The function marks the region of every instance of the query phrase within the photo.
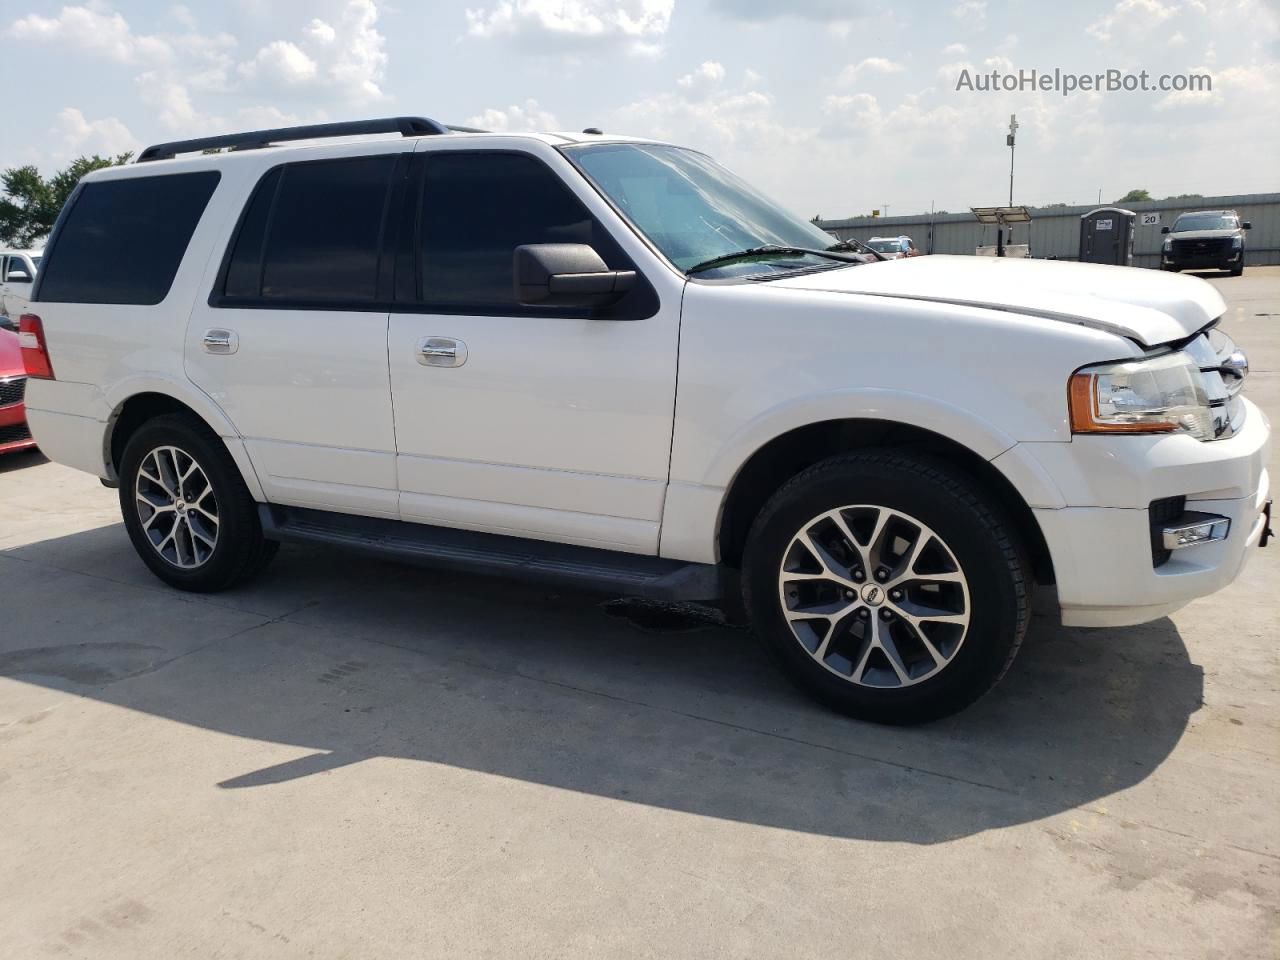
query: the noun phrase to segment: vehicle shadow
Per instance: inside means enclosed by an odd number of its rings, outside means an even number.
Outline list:
[[[596,597],[489,578],[443,574],[320,548],[286,547],[261,582],[214,598],[196,600],[161,587],[141,568],[119,524],[1,552],[32,562],[11,563],[10,588],[29,598],[0,645],[0,674],[224,734],[298,747],[307,752],[283,763],[230,772],[218,787],[258,790],[377,757],[407,758],[672,810],[829,836],[930,844],[1040,818],[1091,803],[1144,780],[1169,756],[1201,703],[1203,677],[1170,620],[1122,630],[1069,630],[1040,617],[1010,674],[990,695],[957,717],[925,727],[902,729],[861,724],[817,708],[780,679],[747,632],[678,615],[643,620],[664,629],[640,629]],[[235,614],[248,624],[208,643],[188,636],[200,621]],[[66,598],[55,623],[41,612],[57,595]],[[67,594],[77,586],[92,597],[82,613]],[[91,585],[67,567],[99,571]]]
[[[29,449],[7,454],[0,455],[0,474],[41,465],[50,462],[38,448]]]

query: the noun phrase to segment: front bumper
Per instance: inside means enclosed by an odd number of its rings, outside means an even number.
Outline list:
[[[1240,262],[1244,250],[1237,248],[1223,253],[1207,253],[1202,255],[1190,254],[1178,254],[1162,253],[1161,261],[1163,266],[1175,269],[1224,269],[1236,266]]]
[[[1270,425],[1261,410],[1247,400],[1246,419],[1239,433],[1229,439],[1201,442],[1188,436],[1076,437],[1069,443],[1026,443],[1013,448],[1032,460],[1041,478],[1052,478],[1053,489],[1042,489],[1031,505],[1051,554],[1063,624],[1073,626],[1122,626],[1154,620],[1231,583],[1241,572],[1265,529],[1264,511],[1269,495]],[[1153,563],[1149,506],[1153,500],[1185,495],[1187,510],[1223,516],[1232,521],[1225,539],[1178,549],[1160,567]]]
[[[0,407],[0,454],[10,453],[35,447],[35,442],[28,427],[25,406],[21,403]]]

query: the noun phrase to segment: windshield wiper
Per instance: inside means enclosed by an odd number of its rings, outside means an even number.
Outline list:
[[[863,242],[850,238],[851,239],[841,240],[826,248],[829,251],[849,251],[869,254],[881,261],[885,261],[889,260],[878,251]]]
[[[857,262],[848,257],[840,255],[834,251],[800,247],[768,244],[758,246],[716,256],[696,264],[686,270],[686,275],[701,272],[740,259],[771,254],[792,255],[811,255],[846,262]]]

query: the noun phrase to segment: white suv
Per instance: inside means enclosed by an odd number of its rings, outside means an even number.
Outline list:
[[[1217,325],[1226,308],[1215,288],[1198,279],[1123,267],[939,256],[870,263],[768,200],[698,151],[600,134],[513,135],[458,131],[421,118],[396,118],[158,144],[133,164],[89,174],[68,202],[48,243],[31,310],[21,321],[31,429],[46,455],[118,485],[125,526],[142,559],[163,581],[185,590],[220,590],[260,572],[282,540],[332,542],[438,565],[569,582],[621,594],[742,604],[784,672],[819,700],[858,717],[905,724],[945,715],[975,700],[1006,671],[1026,632],[1033,585],[1052,585],[1066,625],[1128,625],[1160,617],[1231,582],[1267,530],[1267,418],[1239,393],[1248,364]]]

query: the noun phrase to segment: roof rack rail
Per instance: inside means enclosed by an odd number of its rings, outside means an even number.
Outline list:
[[[148,147],[139,154],[137,163],[171,158],[181,153],[192,153],[227,148],[235,151],[261,148],[281,142],[385,133],[400,133],[404,138],[449,133],[448,127],[436,121],[421,117],[389,117],[376,119],[316,124],[245,132],[156,144]]]

